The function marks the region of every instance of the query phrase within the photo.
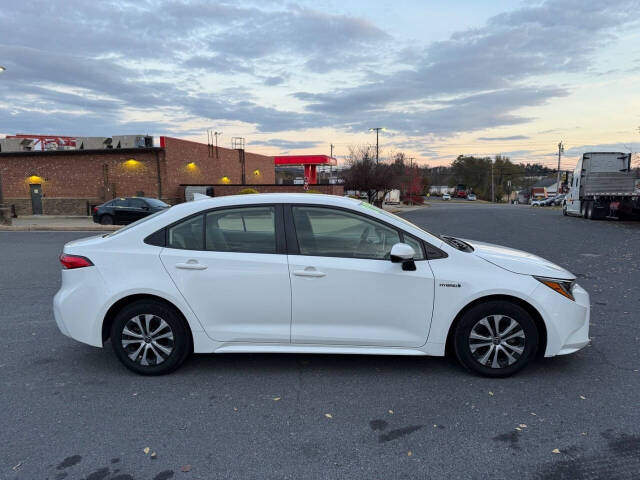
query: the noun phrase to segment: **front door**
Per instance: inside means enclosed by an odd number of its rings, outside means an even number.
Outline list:
[[[223,342],[290,343],[291,294],[282,223],[281,207],[270,205],[248,207],[232,207],[213,210],[188,219],[168,228],[167,243],[161,254],[161,260],[177,287],[196,315],[210,338]]]
[[[294,224],[298,254],[289,256],[289,265],[292,295],[292,343],[307,344],[406,347],[417,347],[426,343],[432,314],[434,287],[434,279],[420,241],[395,228],[369,217],[344,210],[325,207],[292,205],[289,221]],[[404,271],[400,263],[392,263],[389,258],[391,247],[402,240],[416,249],[416,271]]]
[[[42,204],[42,189],[41,184],[30,184],[30,189],[32,205],[32,211],[33,215],[40,215],[43,213]]]

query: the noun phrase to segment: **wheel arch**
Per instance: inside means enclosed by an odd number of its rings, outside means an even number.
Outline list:
[[[463,307],[457,314],[449,328],[445,345],[445,355],[448,356],[454,353],[454,347],[453,342],[454,336],[454,332],[460,320],[465,313],[472,308],[488,301],[505,301],[513,303],[525,309],[533,318],[539,335],[539,342],[537,356],[543,356],[546,350],[547,342],[547,331],[545,323],[541,314],[533,305],[522,299],[514,296],[501,294],[497,294],[480,297],[472,301]]]
[[[107,310],[102,323],[102,337],[103,345],[110,336],[111,327],[118,312],[127,306],[135,302],[142,300],[153,300],[165,304],[176,312],[182,319],[187,329],[189,336],[189,345],[193,350],[193,334],[189,323],[186,317],[180,309],[173,303],[161,297],[152,294],[142,293],[138,293],[136,294],[132,294],[119,299]]]

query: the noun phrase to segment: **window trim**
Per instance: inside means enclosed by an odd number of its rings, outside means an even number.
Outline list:
[[[316,204],[299,203],[284,204],[285,228],[287,251],[289,255],[331,258],[346,258],[362,260],[385,261],[391,261],[383,258],[353,257],[347,257],[339,255],[310,255],[300,253],[297,235],[293,218],[293,207],[302,207],[321,208],[341,211],[362,217],[370,221],[378,222],[386,227],[396,231],[398,234],[400,242],[404,242],[404,235],[410,236],[417,241],[421,245],[423,258],[415,261],[420,262],[429,260],[425,243],[425,241],[407,232],[400,228],[385,221],[358,211],[343,207],[337,206],[329,206]],[[433,249],[440,250],[435,247],[431,246]]]
[[[212,252],[246,254],[283,255],[287,254],[286,242],[284,229],[283,204],[271,203],[258,203],[254,204],[230,205],[216,207],[199,211],[175,221],[158,230],[147,236],[144,240],[145,243],[174,250],[178,250],[202,252]],[[244,208],[254,208],[258,207],[274,207],[275,215],[276,253],[252,252],[233,252],[218,250],[210,250],[206,249],[206,215],[211,212]],[[169,229],[175,226],[199,215],[202,215],[203,229],[203,250],[192,250],[169,246],[168,237]],[[163,231],[163,244],[150,243],[157,239],[156,235],[160,235],[159,231]]]

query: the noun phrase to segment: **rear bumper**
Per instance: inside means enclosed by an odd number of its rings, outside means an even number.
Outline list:
[[[590,301],[588,293],[581,286],[575,285],[573,293],[575,301],[569,300],[541,283],[532,293],[531,298],[536,305],[543,317],[547,331],[547,346],[545,352],[546,357],[569,354],[574,353],[589,344]]]
[[[59,330],[65,335],[76,340],[93,346],[102,347],[102,324],[99,320],[97,298],[104,296],[105,285],[96,267],[88,267],[62,271],[62,284],[60,289],[54,297],[53,304],[54,317]]]

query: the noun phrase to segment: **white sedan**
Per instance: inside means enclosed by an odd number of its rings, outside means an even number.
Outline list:
[[[484,243],[431,234],[401,218],[357,200],[333,196],[301,194],[255,194],[202,199],[166,209],[108,235],[83,239],[65,244],[62,256],[62,285],[54,300],[55,319],[62,334],[100,348],[109,340],[117,356],[126,367],[140,374],[164,374],[176,368],[192,353],[254,352],[401,355],[442,355],[451,351],[467,369],[488,376],[507,376],[521,369],[538,353],[549,356],[573,353],[589,343],[589,295],[567,270],[528,253]]]

